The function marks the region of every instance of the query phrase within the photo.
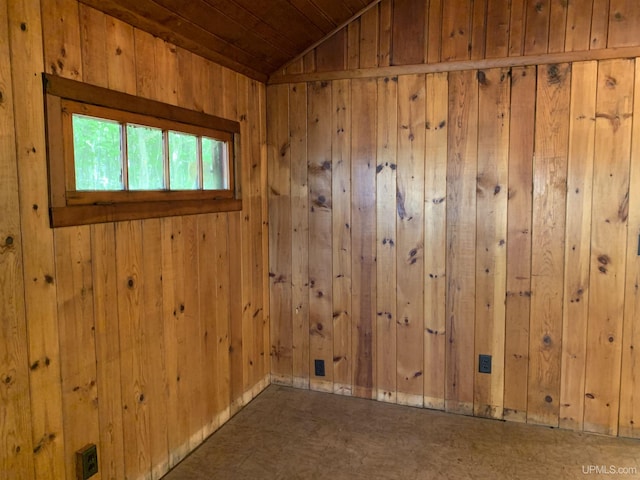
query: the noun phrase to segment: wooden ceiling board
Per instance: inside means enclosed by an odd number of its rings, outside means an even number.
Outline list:
[[[202,0],[191,0],[187,2],[183,0],[153,0],[170,11],[177,13],[187,23],[192,23],[206,30],[213,32],[220,38],[259,59],[271,65],[274,69],[281,65],[282,60],[287,58],[287,53],[282,51],[280,47],[264,39],[262,41],[243,25],[227,17],[221,12]]]
[[[291,56],[297,55],[299,47],[296,47],[297,42],[288,38],[286,33],[274,28],[262,19],[251,12],[245,9],[232,0],[203,0],[208,4],[220,11],[225,17],[242,25],[249,31],[259,38],[268,39],[282,50]]]
[[[334,33],[368,7],[380,0],[148,0],[78,0],[87,5],[224,66],[264,83],[271,74],[324,38]]]

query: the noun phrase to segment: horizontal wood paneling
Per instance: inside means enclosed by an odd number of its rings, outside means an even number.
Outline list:
[[[347,334],[351,334],[353,384],[333,386],[357,396],[516,421],[617,434],[636,436],[638,378],[633,343],[637,335],[637,198],[632,194],[640,187],[629,141],[637,109],[637,59],[557,64],[393,77],[381,75],[377,80],[351,79],[352,95],[333,102],[352,114],[341,118],[338,129],[321,147],[314,132],[313,152],[332,149],[334,164],[322,171],[316,160],[309,164],[309,183],[305,187],[299,168],[300,156],[279,164],[269,190],[283,197],[290,172],[296,177],[295,198],[310,198],[309,216],[318,206],[316,188],[332,181],[333,203],[322,212],[334,220],[334,265],[333,292],[343,291],[343,257],[351,255],[352,316],[344,315],[343,293],[331,299],[341,328],[332,330],[333,341],[319,348],[317,320],[308,332],[294,336],[291,350],[302,357],[308,351],[311,367],[315,358],[341,357]],[[317,107],[319,91],[340,92],[347,80],[327,80],[309,84],[305,101],[303,84],[295,84],[296,104],[314,106],[304,117],[287,101],[285,84],[268,87],[269,108],[277,112],[279,136],[270,151],[285,153],[290,142],[300,143],[301,131],[318,129],[326,114]],[[324,256],[327,229],[315,227],[303,235],[281,236],[271,247],[272,259],[291,251]],[[340,152],[351,141],[351,200],[341,197],[345,173],[339,168]],[[376,316],[371,328],[363,299],[375,287]],[[492,374],[478,373],[478,354],[492,354]],[[297,305],[280,317],[285,333],[291,328]],[[272,289],[272,298],[292,284],[283,276]],[[292,224],[303,224],[307,210],[292,210]],[[350,239],[337,227],[351,217]],[[374,246],[377,268],[364,269]],[[592,362],[607,362],[606,376]],[[322,378],[323,387],[330,391],[331,376]],[[292,377],[279,374],[277,380],[290,384]],[[375,186],[368,172],[373,164],[376,169]],[[352,323],[351,330],[342,328],[344,320]],[[274,221],[283,213],[273,208]]]
[[[265,228],[266,148],[264,86],[73,0],[11,2],[0,10],[0,53],[11,60],[0,67],[0,172],[4,212],[0,222],[0,253],[3,326],[0,330],[0,438],[0,476],[9,471],[9,478],[75,479],[75,452],[90,442],[98,446],[100,469],[97,479],[158,479],[267,385],[269,373],[264,338],[268,329]],[[41,72],[44,64],[47,73],[226,118],[240,128],[241,143],[242,211],[50,229],[48,211]]]

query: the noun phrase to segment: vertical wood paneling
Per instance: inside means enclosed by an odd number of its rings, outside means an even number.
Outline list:
[[[525,13],[526,17],[524,41],[524,54],[529,55],[542,54],[547,53],[549,45],[549,37],[551,9],[551,4],[552,0],[526,0],[526,8]]]
[[[157,261],[162,257],[161,238],[161,221],[157,219],[150,219],[142,223],[142,239],[143,243],[142,262],[142,267],[144,279],[144,289],[143,293],[145,334],[143,342],[140,346],[144,360],[149,369],[147,385],[146,399],[149,411],[149,422],[151,473],[152,478],[156,479],[161,477],[168,469],[169,460],[168,439],[168,427],[165,420],[169,414],[166,397],[167,383],[165,364],[165,344],[163,314],[162,285],[162,262]]]
[[[511,69],[511,107],[510,132],[507,237],[507,290],[505,304],[505,356],[504,361],[505,375],[504,407],[504,419],[522,422],[526,421],[527,403],[527,389],[529,350],[529,326],[531,295],[531,241],[533,166],[536,91],[536,67],[521,67]]]
[[[640,438],[640,354],[637,346],[640,345],[640,325],[637,320],[640,316],[640,256],[637,251],[640,247],[640,189],[636,186],[640,185],[640,146],[638,142],[632,141],[630,176],[628,232],[626,270],[626,284],[623,337],[620,401],[619,435],[629,437]],[[637,114],[640,109],[640,62],[636,58],[635,65],[634,98],[634,116],[632,138],[639,138],[640,132],[640,120]]]
[[[98,224],[91,227],[92,250],[91,254],[93,271],[93,298],[95,322],[96,359],[97,371],[98,407],[100,428],[99,447],[99,460],[103,478],[113,480],[124,477],[124,448],[121,370],[120,365],[120,341],[118,307],[118,285],[116,263],[116,243],[115,228],[113,224]]]
[[[607,46],[609,22],[610,0],[593,0],[593,8],[591,22],[590,49],[606,48]]]
[[[500,0],[488,0],[487,6],[486,27],[487,34],[486,41],[486,50],[485,54],[486,58],[508,57],[510,26],[510,17],[511,9],[504,8],[504,3]]]
[[[395,202],[397,173],[396,155],[398,130],[397,125],[397,77],[385,77],[377,81],[378,102],[377,107],[377,121],[376,216],[379,220],[376,224],[376,357],[376,372],[375,383],[377,387],[377,400],[396,403],[397,393],[396,363],[397,315],[396,300],[397,296],[396,285],[397,277],[396,246],[397,242],[395,221],[388,221],[397,215]]]
[[[347,67],[347,34],[346,27],[336,33],[315,49],[315,71],[322,72],[329,71],[342,70]]]
[[[565,51],[565,40],[567,28],[567,12],[569,3],[564,0],[551,0],[550,8],[549,31],[549,40],[547,52],[551,53],[556,53]]]
[[[25,293],[26,318],[28,329],[28,360],[30,368],[31,419],[35,474],[36,478],[49,479],[66,478],[60,373],[59,331],[57,321],[55,262],[53,235],[47,214],[48,192],[45,156],[44,119],[41,74],[44,62],[40,6],[37,0],[21,2],[8,2],[8,19],[15,130],[16,159],[18,167],[18,179]]]
[[[332,297],[332,193],[331,189],[332,169],[331,146],[331,85],[327,82],[315,82],[308,85],[307,139],[309,198],[310,207],[309,220],[309,250],[314,254],[309,256],[309,284],[310,348],[311,388],[324,391],[333,391],[333,322]],[[315,360],[324,360],[325,376],[321,377],[314,374]]]
[[[107,17],[106,24],[106,47],[108,63],[108,82],[109,88],[132,94],[136,94],[135,58],[134,41],[134,28],[112,17]]]
[[[411,403],[462,413],[579,429],[585,401],[591,400],[584,376],[586,360],[601,347],[596,339],[604,338],[603,322],[595,319],[588,296],[590,267],[586,259],[594,245],[590,219],[593,211],[607,218],[625,213],[624,195],[610,214],[591,198],[590,185],[606,190],[601,199],[612,197],[608,173],[596,178],[590,172],[594,157],[596,62],[576,64],[574,75],[570,65],[527,66],[504,70],[470,71],[382,78],[375,80],[335,80],[326,84],[332,88],[332,173],[333,277],[331,285],[336,307],[343,292],[342,260],[346,194],[339,165],[343,148],[342,124],[351,131],[351,329],[353,368],[352,384],[337,390],[389,402]],[[607,396],[609,406],[620,403],[620,422],[632,422],[635,412],[635,361],[633,354],[634,322],[622,324],[622,296],[617,296],[617,310],[609,315],[628,334],[612,368],[632,384],[623,386],[621,380],[606,381],[594,367],[588,367],[594,383],[620,386],[629,397]],[[375,224],[375,321],[369,331],[360,294],[369,290],[363,265],[371,228]],[[616,95],[616,74],[597,88],[598,96],[630,105],[630,95]],[[372,140],[376,142],[375,158],[375,186],[368,176],[370,167],[356,162],[355,152],[365,151]],[[408,231],[402,221],[413,217],[405,192],[419,205],[420,225]],[[493,373],[488,376],[477,372],[477,356],[484,352],[493,356]],[[335,321],[332,336],[335,359],[347,336]],[[422,334],[406,336],[404,320],[420,316]],[[635,284],[630,281],[607,290],[626,288],[627,309],[633,313]],[[629,122],[631,110],[598,113],[601,125],[619,116]],[[323,240],[309,233],[306,246],[310,261]],[[365,220],[360,202],[367,197],[375,202],[375,215]],[[414,277],[406,270],[415,256],[424,271]],[[417,383],[411,386],[406,365],[416,363]],[[339,98],[342,84],[351,81],[351,99]],[[629,166],[630,153],[619,155],[619,173]],[[325,117],[305,112],[310,126]],[[606,416],[609,407],[595,407],[592,416]],[[360,371],[375,379],[362,388]],[[341,107],[351,111],[351,124],[342,118]],[[412,154],[416,141],[421,146],[418,162]],[[622,251],[633,237],[624,236],[619,241]],[[372,99],[377,103],[375,113],[370,112]],[[298,188],[304,193],[304,173]],[[615,143],[609,134],[602,143]],[[635,435],[627,423],[625,434]],[[294,351],[305,346],[294,341]],[[344,314],[334,308],[336,319]],[[290,110],[291,119],[301,114]],[[610,429],[600,421],[597,428]],[[374,114],[376,126],[368,124]],[[587,321],[591,329],[587,340]]]
[[[274,86],[268,88],[268,99],[269,103],[267,123],[270,127],[268,131],[269,199],[269,257],[271,340],[271,373],[274,379],[290,384],[293,366],[292,353],[291,282],[291,233],[292,229],[291,206],[291,181],[290,177],[291,163],[288,124],[289,95],[287,86]]]
[[[230,291],[229,276],[230,272],[229,247],[230,238],[229,233],[229,224],[228,213],[216,214],[215,224],[216,268],[216,340],[218,344],[217,355],[217,365],[218,399],[217,403],[220,407],[219,416],[220,422],[224,423],[230,418],[231,386],[231,371],[229,350],[231,345],[230,330]]]
[[[379,41],[378,64],[381,67],[391,65],[392,33],[393,29],[393,0],[382,0],[380,4],[380,16]]]
[[[591,23],[594,3],[593,0],[575,0],[569,3],[567,9],[567,15],[566,32],[564,48],[565,51],[578,51],[589,50],[590,45]]]
[[[393,7],[392,42],[391,65],[401,65],[418,64],[424,61],[425,32],[426,4],[425,0],[394,0]]]
[[[231,390],[230,394],[231,408],[230,414],[235,415],[242,405],[243,379],[243,356],[244,346],[242,342],[243,337],[242,290],[234,287],[242,283],[241,260],[242,256],[241,247],[241,222],[240,218],[241,212],[231,212],[228,214],[229,222],[229,275],[228,280],[230,287],[230,315],[229,319],[231,340],[229,352],[230,358],[230,384]]]
[[[54,231],[54,245],[56,261],[58,320],[60,334],[63,422],[65,433],[65,460],[67,473],[73,472],[75,465],[75,451],[96,440],[99,436],[98,415],[96,406],[97,394],[96,382],[94,325],[92,296],[85,293],[92,291],[90,232],[90,227],[73,227]],[[48,73],[76,80],[82,80],[81,41],[78,10],[78,4],[73,0],[60,0],[43,4],[41,9],[43,26],[45,66]]]
[[[332,142],[332,218],[333,308],[333,367],[334,382],[333,391],[340,394],[351,393],[352,360],[351,347],[351,296],[352,292],[351,273],[351,154],[351,82],[347,80],[332,82],[332,118],[331,122]]]
[[[445,386],[445,373],[441,366],[445,363],[446,335],[446,223],[447,193],[446,189],[448,130],[448,78],[446,73],[426,75],[426,132],[424,220],[424,283],[424,407],[444,410]]]
[[[95,442],[99,437],[99,428],[97,404],[96,367],[93,306],[90,231],[90,226],[57,229],[55,233],[56,271],[59,278],[57,293],[58,297],[58,314],[60,334],[61,364],[63,399],[63,417],[65,432],[65,459],[68,471],[73,472],[75,468],[75,452],[89,443]]]
[[[2,412],[0,420],[0,472],[10,472],[17,477],[27,480],[34,478],[33,452],[28,360],[28,335],[25,314],[25,292],[22,251],[23,240],[20,227],[20,212],[15,137],[14,113],[11,62],[5,61],[0,64],[0,150],[0,203],[3,207],[3,213],[0,219],[0,312],[0,352],[0,401]],[[0,57],[10,59],[7,3],[0,9]]]
[[[364,13],[360,20],[359,57],[359,68],[373,68],[378,66],[379,32],[379,6],[375,6]]]
[[[569,101],[571,74],[570,65],[562,64],[545,66],[538,69],[535,151],[533,174],[532,257],[531,263],[532,283],[532,295],[530,329],[528,407],[527,422],[549,425],[558,425],[561,349],[562,341],[562,322],[566,185]]]
[[[475,191],[477,171],[478,89],[478,81],[474,71],[449,73],[449,129],[447,173],[447,271],[446,334],[449,347],[446,353],[445,366],[446,375],[445,406],[448,411],[469,414],[473,413],[474,343],[475,297],[476,196]]]
[[[607,48],[629,46],[638,44],[638,27],[640,24],[640,5],[636,2],[632,0],[611,0],[610,5],[609,25],[607,43]]]
[[[3,127],[2,148],[10,144],[19,157],[7,155],[6,179],[7,211],[2,224],[2,263],[17,251],[24,255],[24,271],[17,263],[6,270],[29,283],[22,295],[22,324],[19,302],[5,302],[14,338],[22,344],[16,349],[11,345],[0,369],[5,389],[0,392],[2,411],[11,413],[16,402],[32,402],[0,427],[8,445],[0,463],[22,478],[75,478],[75,451],[90,442],[98,445],[101,470],[97,478],[158,478],[229,417],[232,389],[240,407],[264,386],[265,365],[264,344],[268,318],[263,306],[266,290],[260,271],[264,272],[266,184],[264,144],[266,112],[263,88],[246,80],[239,86],[237,74],[219,67],[219,76],[209,83],[214,67],[204,60],[72,0],[8,4],[0,31],[7,47],[7,68],[0,70],[0,109]],[[246,157],[243,155],[246,225],[236,213],[231,248],[228,218],[209,223],[215,245],[213,274],[200,258],[199,218],[157,219],[51,230],[48,225],[45,151],[40,72],[43,68],[51,73],[198,110],[238,118],[238,98],[255,101],[256,109],[243,118]],[[23,208],[15,219],[30,237],[23,247],[21,235],[11,227],[11,194],[18,194]],[[202,287],[220,291],[201,311]],[[18,367],[5,371],[20,355],[20,347],[26,356],[22,380]],[[203,375],[206,359],[214,359],[214,375]],[[205,334],[211,330],[215,350],[209,351]],[[233,344],[237,353],[231,370],[229,347]],[[27,385],[27,366],[32,397],[22,385]],[[21,169],[11,178],[11,164]],[[7,108],[14,114],[5,126]],[[218,271],[226,272],[220,280],[215,277]],[[231,272],[229,253],[236,268]]]
[[[424,172],[425,140],[425,76],[421,75],[401,76],[398,80],[398,140],[397,163],[396,219],[397,241],[396,252],[398,269],[397,290],[397,355],[398,359],[397,372],[398,403],[421,406],[423,402],[423,359],[424,299],[422,286],[424,270]]]
[[[436,63],[440,61],[441,57],[442,31],[442,18],[443,0],[429,0],[428,23],[428,34],[426,52],[426,57],[427,63]]]
[[[293,385],[300,388],[308,388],[310,375],[309,350],[309,254],[308,248],[309,240],[309,213],[307,153],[307,84],[297,84],[289,87],[290,110],[289,115],[289,126],[291,162],[291,201],[290,205],[292,221],[292,230],[291,234],[292,248],[291,274],[292,294],[291,314],[293,319],[293,343],[296,347],[293,351]]]
[[[474,383],[474,414],[479,416],[503,418],[505,317],[507,220],[509,140],[510,117],[509,113],[510,85],[510,71],[506,69],[478,70],[479,93],[477,198],[476,285],[475,353],[492,355],[492,369],[490,375],[476,371]]]
[[[358,69],[360,66],[360,19],[356,19],[347,26],[347,69]]]
[[[376,205],[376,117],[377,83],[372,78],[363,80],[353,80],[351,84],[352,114],[351,170],[352,186],[352,224],[351,228],[352,250],[352,306],[354,323],[352,321],[353,395],[366,398],[376,398],[376,359],[375,355],[376,333]]]
[[[462,60],[468,59],[470,55],[471,31],[473,12],[473,2],[469,0],[452,0],[443,2],[442,19],[441,61]]]
[[[523,55],[524,51],[524,46],[526,27],[526,10],[527,0],[512,0],[510,16],[509,41],[509,56],[516,56]]]
[[[470,59],[481,59],[486,57],[486,50],[487,38],[495,32],[487,28],[487,4],[488,0],[474,0],[472,10],[470,52]]]
[[[199,309],[201,313],[202,335],[202,363],[199,367],[203,391],[204,405],[203,411],[205,426],[203,433],[205,437],[214,432],[219,426],[219,420],[217,414],[224,408],[219,403],[220,397],[218,393],[219,388],[218,381],[217,361],[219,344],[217,337],[216,326],[218,319],[216,315],[216,299],[217,259],[216,244],[215,215],[198,215],[197,221],[199,248],[199,269],[198,273],[200,285]]]
[[[596,106],[594,182],[591,239],[591,275],[589,281],[589,318],[587,330],[588,353],[586,359],[584,430],[616,435],[618,430],[619,399],[625,283],[626,252],[627,236],[626,231],[629,212],[629,170],[633,108],[634,60],[625,59],[600,62],[598,73],[598,96]]]
[[[568,169],[567,174],[567,201],[563,319],[563,346],[561,376],[560,426],[576,430],[582,429],[584,405],[584,387],[586,348],[587,320],[589,313],[589,289],[591,232],[591,212],[596,104],[597,62],[586,62],[573,64],[570,113]]]
[[[143,265],[142,226],[140,221],[116,223],[116,244],[117,294],[118,316],[120,320],[120,349],[122,392],[123,424],[125,478],[136,478],[149,475],[151,470],[149,408],[146,399],[149,375],[148,366],[138,345],[142,344],[146,331],[144,319],[144,301],[143,294],[144,288]]]

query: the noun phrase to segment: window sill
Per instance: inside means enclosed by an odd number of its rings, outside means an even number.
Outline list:
[[[55,207],[50,208],[51,227],[62,227],[131,220],[137,220],[153,218],[234,211],[240,211],[242,207],[242,200],[236,199],[217,199],[208,201],[196,200],[139,202],[92,205],[82,205]]]

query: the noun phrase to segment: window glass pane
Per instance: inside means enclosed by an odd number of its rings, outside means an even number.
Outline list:
[[[170,131],[169,136],[170,172],[170,186],[171,190],[198,190],[198,169],[197,146],[197,136]]]
[[[128,124],[127,127],[127,141],[129,188],[131,190],[160,190],[164,188],[163,143],[162,129]]]
[[[202,137],[202,144],[203,178],[203,185],[205,190],[218,190],[229,189],[229,180],[227,156],[227,147],[225,142],[210,138]]]
[[[94,191],[123,190],[120,137],[120,126],[118,122],[79,115],[74,114],[72,118],[73,125],[74,158],[75,168],[76,190]]]

